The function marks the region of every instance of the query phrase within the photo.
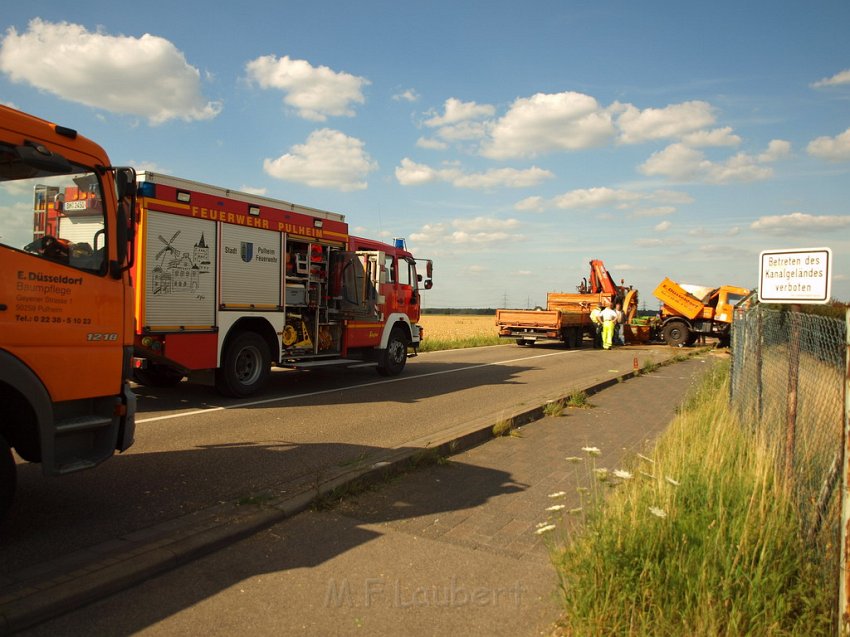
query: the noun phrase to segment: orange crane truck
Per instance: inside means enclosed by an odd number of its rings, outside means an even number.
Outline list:
[[[500,338],[514,339],[518,345],[525,346],[544,341],[558,341],[572,348],[581,347],[585,333],[592,338],[596,330],[590,318],[590,312],[596,307],[609,301],[613,304],[621,303],[629,323],[636,313],[638,300],[637,290],[617,285],[601,260],[591,260],[590,265],[590,278],[582,280],[575,293],[551,292],[547,294],[547,309],[529,310],[501,309],[496,310],[495,321]]]
[[[717,338],[721,346],[728,346],[730,338],[735,305],[750,294],[750,289],[728,285],[724,285],[715,288],[686,284],[679,284],[666,277],[654,291],[654,295],[662,302],[659,329],[663,340],[670,346],[679,347],[692,344],[701,336],[709,336]]]
[[[95,466],[133,444],[136,400],[130,386],[133,339],[132,286],[130,270],[133,265],[133,222],[135,174],[131,168],[115,168],[101,147],[70,129],[0,105],[0,273],[0,427],[0,518],[10,509],[16,485],[17,456],[24,461],[40,463],[45,476],[59,476]]]

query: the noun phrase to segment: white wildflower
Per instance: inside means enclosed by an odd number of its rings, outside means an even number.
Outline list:
[[[551,531],[555,529],[557,525],[551,524],[546,524],[546,525],[539,527],[535,532],[535,534],[540,535]]]
[[[631,472],[624,470],[618,469],[613,472],[615,477],[625,480],[630,480],[633,476]]]
[[[601,455],[601,451],[600,449],[596,447],[587,446],[582,448],[582,451],[586,452],[588,455],[593,456],[599,456]]]
[[[583,461],[583,458],[580,457],[570,456],[565,458],[567,461],[573,463],[578,463]]]
[[[557,505],[553,505],[549,507],[546,508],[546,511],[551,511],[553,512],[562,510],[566,508],[564,504],[559,504]]]
[[[582,511],[583,507],[577,507],[569,510],[568,512],[570,515],[574,515],[577,514]]]
[[[649,511],[655,516],[661,518],[665,518],[667,517],[667,513],[662,509],[657,507],[649,507]]]
[[[566,496],[566,492],[562,491],[552,493],[547,496],[550,498],[560,498]]]

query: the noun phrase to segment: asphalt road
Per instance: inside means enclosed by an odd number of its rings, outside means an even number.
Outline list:
[[[138,387],[139,406],[135,446],[96,469],[60,478],[43,478],[37,465],[20,464],[17,499],[8,519],[0,529],[0,574],[9,573],[54,559],[66,552],[105,543],[127,534],[223,502],[231,502],[265,493],[282,494],[290,483],[318,480],[329,469],[367,461],[382,450],[426,445],[429,438],[456,426],[496,422],[521,406],[533,407],[633,369],[671,357],[676,352],[659,345],[632,346],[607,352],[589,349],[572,350],[543,346],[523,348],[511,345],[423,354],[410,360],[403,375],[386,380],[370,369],[328,369],[310,372],[276,371],[265,393],[247,401],[223,400],[211,387],[185,383],[168,390]]]

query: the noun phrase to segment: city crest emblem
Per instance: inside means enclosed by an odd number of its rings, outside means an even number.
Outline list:
[[[245,242],[241,242],[241,247],[240,252],[242,260],[247,263],[251,262],[252,258],[253,258],[254,246],[253,242]]]

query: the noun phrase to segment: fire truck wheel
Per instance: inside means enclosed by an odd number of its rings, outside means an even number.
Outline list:
[[[0,521],[5,516],[12,503],[16,486],[16,466],[11,449],[4,438],[0,435]]]
[[[135,369],[133,373],[134,381],[142,385],[153,387],[172,387],[177,385],[183,378],[183,374],[167,366],[152,363],[145,369]]]
[[[391,331],[386,349],[381,354],[377,369],[378,373],[384,376],[392,376],[400,374],[406,365],[408,342],[402,330],[396,328]]]
[[[685,323],[678,321],[673,321],[664,326],[662,333],[664,341],[669,345],[675,347],[683,346],[687,341],[689,334],[689,330]]]
[[[229,342],[223,356],[221,367],[216,370],[215,377],[215,382],[217,390],[224,395],[237,398],[246,397],[253,394],[261,389],[270,375],[270,355],[268,347],[264,339],[254,332],[243,332]]]

